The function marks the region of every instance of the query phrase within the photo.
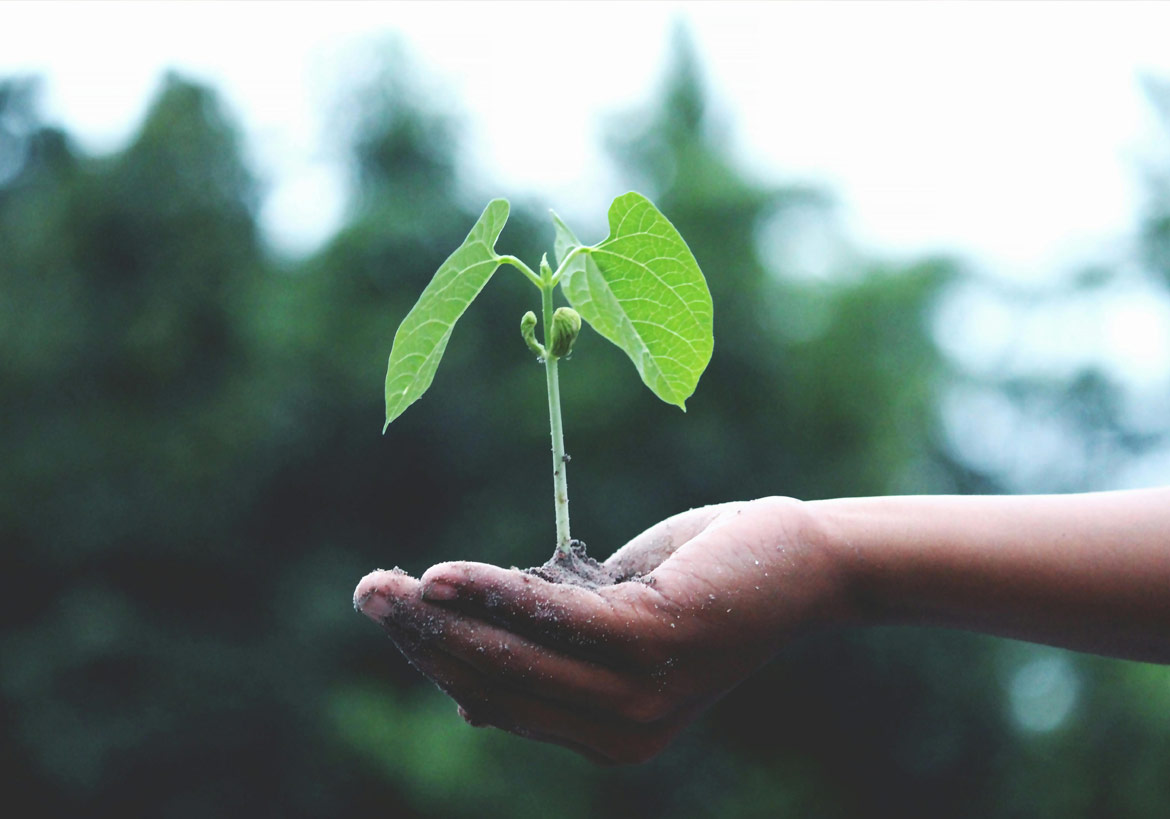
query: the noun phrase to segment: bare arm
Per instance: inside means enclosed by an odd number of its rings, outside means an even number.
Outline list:
[[[862,623],[899,622],[946,626],[1001,635],[1117,657],[1170,663],[1170,488],[1057,496],[895,497],[819,501],[806,504],[851,576],[849,584],[857,618]]]
[[[354,597],[357,608],[383,626],[410,661],[456,700],[465,719],[571,748],[599,762],[640,762],[653,756],[710,704],[768,660],[796,633],[834,624],[913,623],[986,632],[1127,658],[1170,663],[1170,489],[1065,496],[868,498],[809,502],[772,498],[693,509],[655,525],[612,555],[606,563],[644,578],[594,590],[556,584],[516,571],[477,563],[442,563],[417,580],[399,572],[374,572],[360,582]]]

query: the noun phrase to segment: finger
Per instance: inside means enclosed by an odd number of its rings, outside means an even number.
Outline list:
[[[415,658],[422,648],[441,639],[449,612],[422,600],[419,594],[419,582],[396,569],[389,572],[379,570],[368,575],[359,583],[354,596],[355,608],[381,626],[412,665],[417,665]]]
[[[673,516],[654,525],[634,538],[607,559],[604,564],[618,570],[621,576],[647,575],[673,554],[675,550],[695,537],[730,507],[738,504],[719,504],[690,510]]]
[[[662,626],[666,615],[651,588],[639,582],[623,583],[593,591],[574,585],[553,583],[517,570],[507,570],[487,564],[457,562],[434,565],[420,579],[423,599],[440,603],[495,623],[542,644],[551,644],[571,655],[589,657],[600,663],[621,666],[637,661],[645,655],[639,642],[649,629]]]
[[[585,711],[585,702],[551,702],[530,691],[518,690],[509,685],[516,677],[483,670],[476,665],[448,652],[453,630],[466,628],[467,642],[485,644],[483,629],[493,629],[487,624],[460,618],[458,614],[420,601],[416,603],[398,594],[387,594],[388,587],[405,587],[398,577],[385,579],[366,591],[363,612],[380,622],[413,666],[424,673],[459,704],[466,719],[473,724],[490,725],[527,737],[565,746],[596,761],[610,764],[642,761],[656,754],[677,729],[667,717],[653,721],[639,721],[617,713]]]
[[[641,723],[610,715],[582,712],[570,706],[546,701],[539,697],[513,690],[455,658],[440,653],[429,657],[419,665],[426,668],[428,674],[437,673],[443,677],[443,688],[459,705],[460,714],[473,726],[492,726],[526,738],[556,744],[581,754],[598,764],[628,764],[646,761],[663,749],[684,723],[669,718],[653,723]]]
[[[577,657],[570,656],[482,620],[412,598],[401,591],[418,587],[416,581],[396,576],[371,585],[364,598],[364,612],[383,626],[410,660],[418,654],[446,653],[511,689],[555,703],[639,722],[655,721],[670,715],[672,699],[651,683],[665,675],[666,667],[629,674]]]
[[[498,626],[449,610],[443,615],[442,636],[435,640],[437,647],[511,689],[576,709],[618,716],[636,722],[647,722],[663,718],[669,714],[669,701],[652,683],[657,678],[653,672],[642,671],[627,673],[541,645]]]
[[[361,579],[355,589],[353,599],[355,609],[381,624],[388,611],[385,606],[397,607],[418,599],[419,582],[397,567],[391,570],[375,570]],[[369,606],[375,595],[382,597],[382,603]]]
[[[686,718],[671,718],[652,723],[604,719],[584,714],[503,688],[489,688],[476,705],[459,704],[461,713],[471,725],[490,725],[524,737],[563,746],[582,754],[600,764],[633,764],[647,761],[657,755],[693,716],[688,714]]]

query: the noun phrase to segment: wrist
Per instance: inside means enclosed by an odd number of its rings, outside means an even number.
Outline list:
[[[808,523],[808,536],[821,554],[834,579],[831,611],[837,624],[876,624],[884,620],[883,607],[874,578],[872,550],[866,546],[868,536],[872,534],[865,522],[866,516],[864,510],[852,508],[848,500],[837,499],[804,502],[804,510]]]
[[[854,623],[862,619],[863,608],[860,604],[858,560],[842,522],[823,502],[809,502],[786,497],[768,497],[753,501],[774,523],[773,530],[783,568],[774,575],[776,597],[789,602],[801,597],[807,626],[814,628]]]

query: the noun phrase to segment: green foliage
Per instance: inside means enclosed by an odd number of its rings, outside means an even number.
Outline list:
[[[695,258],[675,227],[642,194],[628,193],[614,200],[609,211],[610,237],[567,264],[563,287],[567,299],[599,333],[627,353],[647,386],[664,401],[684,409],[713,353],[712,298]],[[560,219],[556,218],[556,255],[561,264],[581,245]]]
[[[493,248],[507,220],[510,204],[505,200],[497,199],[490,202],[462,244],[441,266],[397,331],[389,360],[385,384],[386,418],[384,429],[430,386],[456,322],[487,283],[501,263]]]
[[[711,295],[697,262],[677,230],[643,195],[630,192],[614,200],[609,211],[610,237],[595,246],[583,246],[555,214],[557,259],[563,268],[552,279],[561,281],[566,296],[577,312],[577,327],[558,344],[548,344],[548,351],[557,358],[568,354],[583,318],[630,357],[647,386],[661,399],[684,408],[711,356],[713,347]],[[518,261],[496,255],[494,245],[508,217],[509,203],[499,198],[489,204],[461,246],[442,265],[396,332],[386,375],[386,427],[429,388],[455,324],[501,263]],[[521,267],[539,288],[545,286],[529,269]],[[534,324],[525,326],[526,341],[534,328]]]
[[[506,200],[491,201],[462,245],[443,263],[396,333],[386,376],[386,420],[382,431],[430,386],[455,324],[501,263],[508,263],[524,274],[540,290],[545,328],[545,344],[535,341],[536,315],[529,310],[520,323],[523,340],[545,366],[553,456],[554,498],[558,550],[567,554],[570,547],[567,476],[557,359],[568,356],[580,332],[583,315],[604,336],[626,352],[651,390],[665,401],[684,408],[710,358],[713,346],[711,297],[697,262],[673,225],[646,198],[635,192],[616,198],[610,209],[611,236],[597,246],[582,246],[554,213],[559,269],[554,273],[543,255],[538,275],[516,257],[496,255],[494,247],[510,208]],[[568,299],[581,311],[562,306],[553,311],[553,291],[562,282]]]

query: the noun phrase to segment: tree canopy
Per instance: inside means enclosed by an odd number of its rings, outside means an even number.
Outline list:
[[[443,558],[526,565],[542,562],[554,545],[544,489],[548,445],[542,375],[518,338],[517,319],[531,304],[530,287],[500,273],[459,323],[426,403],[381,434],[383,373],[393,329],[484,204],[468,200],[458,169],[453,119],[386,77],[377,86],[350,142],[359,195],[349,221],[322,251],[292,264],[266,254],[257,225],[258,181],[246,162],[239,125],[212,88],[169,75],[132,141],[121,151],[92,157],[38,114],[35,84],[0,83],[0,494],[0,710],[8,799],[56,815],[330,815],[378,808],[399,816],[873,815],[932,816],[1161,816],[1170,800],[1167,670],[977,637],[909,629],[826,635],[798,644],[722,704],[661,761],[613,773],[500,733],[474,731],[348,607],[353,583],[374,566],[397,564],[415,573]],[[649,395],[618,350],[586,330],[561,374],[577,533],[601,556],[657,520],[692,505],[780,493],[805,498],[886,493],[1027,489],[956,451],[944,431],[944,400],[972,380],[942,351],[932,329],[941,297],[976,277],[956,258],[878,259],[856,252],[823,279],[792,275],[792,260],[762,238],[787,226],[834,219],[827,192],[760,182],[735,164],[710,117],[700,64],[681,41],[661,94],[644,109],[614,120],[610,150],[627,186],[645,190],[680,229],[707,275],[715,306],[715,356],[684,416]],[[1021,411],[1044,406],[1101,457],[1127,457],[1166,440],[1168,425],[1136,421],[1121,387],[1103,372],[1040,380],[1007,377],[977,384]],[[1163,290],[1169,285],[1166,190],[1153,184],[1138,276]],[[552,243],[543,204],[519,202],[498,250],[530,258]],[[1067,712],[1040,728],[1019,715],[1063,693]]]

